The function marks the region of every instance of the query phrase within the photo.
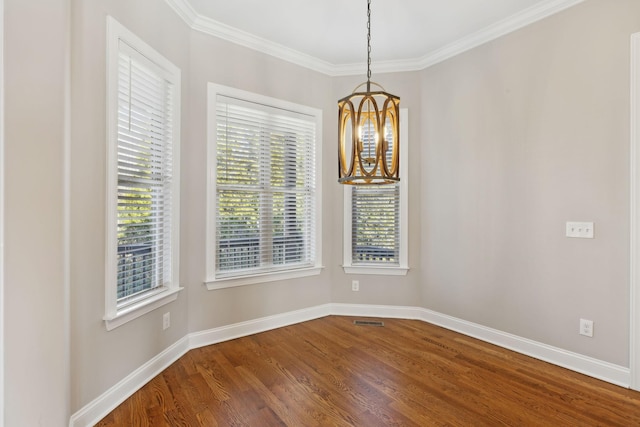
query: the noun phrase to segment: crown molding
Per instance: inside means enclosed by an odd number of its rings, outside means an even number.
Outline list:
[[[583,2],[585,0],[548,0],[546,2],[536,5],[480,30],[474,33],[427,54],[418,60],[416,65],[418,69],[424,69],[437,64],[455,56],[508,34]]]
[[[183,19],[188,26],[193,27],[195,22],[199,15],[188,0],[164,0],[178,16]]]
[[[191,27],[195,30],[260,52],[295,64],[310,69],[329,75],[333,74],[334,65],[327,62],[263,38],[258,37],[250,33],[243,31],[201,15],[198,15]],[[185,2],[189,0],[165,0],[169,2]]]
[[[199,14],[192,6],[188,0],[164,0],[192,29],[263,53],[330,76],[346,76],[363,74],[366,69],[366,63],[344,64],[333,64],[235,28]],[[426,54],[422,57],[403,60],[372,62],[372,68],[378,73],[417,71],[430,67],[460,54],[583,2],[585,0],[547,0],[465,37]]]
[[[164,0],[192,29],[260,52],[306,68],[314,70],[330,76],[334,75],[335,65],[287,47],[230,26],[197,13],[188,0]]]
[[[375,74],[414,71],[418,71],[425,68],[422,64],[421,59],[407,59],[405,60],[381,61],[373,61],[371,65],[372,73]],[[333,65],[330,76],[346,76],[361,75],[366,77],[367,65],[364,61],[363,63],[353,63],[349,64]]]

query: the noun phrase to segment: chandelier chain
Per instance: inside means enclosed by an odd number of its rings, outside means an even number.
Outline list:
[[[371,0],[368,0],[367,7],[367,81],[368,87],[371,77],[371,9],[370,4],[371,6]]]

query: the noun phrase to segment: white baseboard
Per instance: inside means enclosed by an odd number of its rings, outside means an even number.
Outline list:
[[[81,426],[86,427],[93,426],[112,411],[126,399],[169,366],[189,351],[188,342],[188,338],[184,337],[172,345],[143,365],[98,397],[71,416],[69,426],[74,427]]]
[[[298,310],[189,334],[148,362],[73,415],[70,420],[69,427],[85,427],[92,426],[114,409],[127,398],[187,352],[192,349],[262,332],[331,315],[410,319],[419,320],[446,328],[562,367],[627,388],[631,381],[630,369],[551,346],[419,307],[349,304],[326,304],[305,309]]]
[[[332,314],[339,315],[416,319],[448,329],[547,362],[623,387],[629,388],[631,381],[630,369],[593,358],[514,335],[474,323],[419,307],[381,306],[338,304],[333,304]]]
[[[331,304],[331,315],[352,316],[372,317],[395,318],[416,320],[422,320],[422,309],[418,307],[400,306],[372,305],[352,304]]]
[[[196,348],[262,332],[273,329],[327,316],[331,314],[331,304],[322,305],[252,320],[212,329],[187,335],[136,370],[70,417],[69,427],[86,427],[93,426],[112,411],[121,403],[190,350]]]
[[[216,328],[200,332],[193,333],[189,335],[189,345],[191,349],[197,348],[254,334],[286,326],[331,315],[331,303],[313,307],[261,318]]]
[[[629,387],[631,378],[630,369],[604,361],[521,337],[426,309],[421,309],[423,321],[476,338],[525,355],[590,376],[605,381],[627,388]]]

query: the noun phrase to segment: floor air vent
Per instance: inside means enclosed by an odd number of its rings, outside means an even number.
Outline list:
[[[384,322],[380,321],[372,321],[358,320],[354,320],[354,325],[363,326],[371,326],[382,327],[384,326]]]

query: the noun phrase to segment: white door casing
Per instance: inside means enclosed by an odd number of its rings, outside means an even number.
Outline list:
[[[630,204],[631,208],[630,217],[630,240],[631,244],[630,251],[630,356],[631,389],[640,390],[640,264],[640,33],[636,33],[631,36],[631,72],[630,85],[631,111],[630,120],[631,126],[630,133],[631,137],[630,146]]]

